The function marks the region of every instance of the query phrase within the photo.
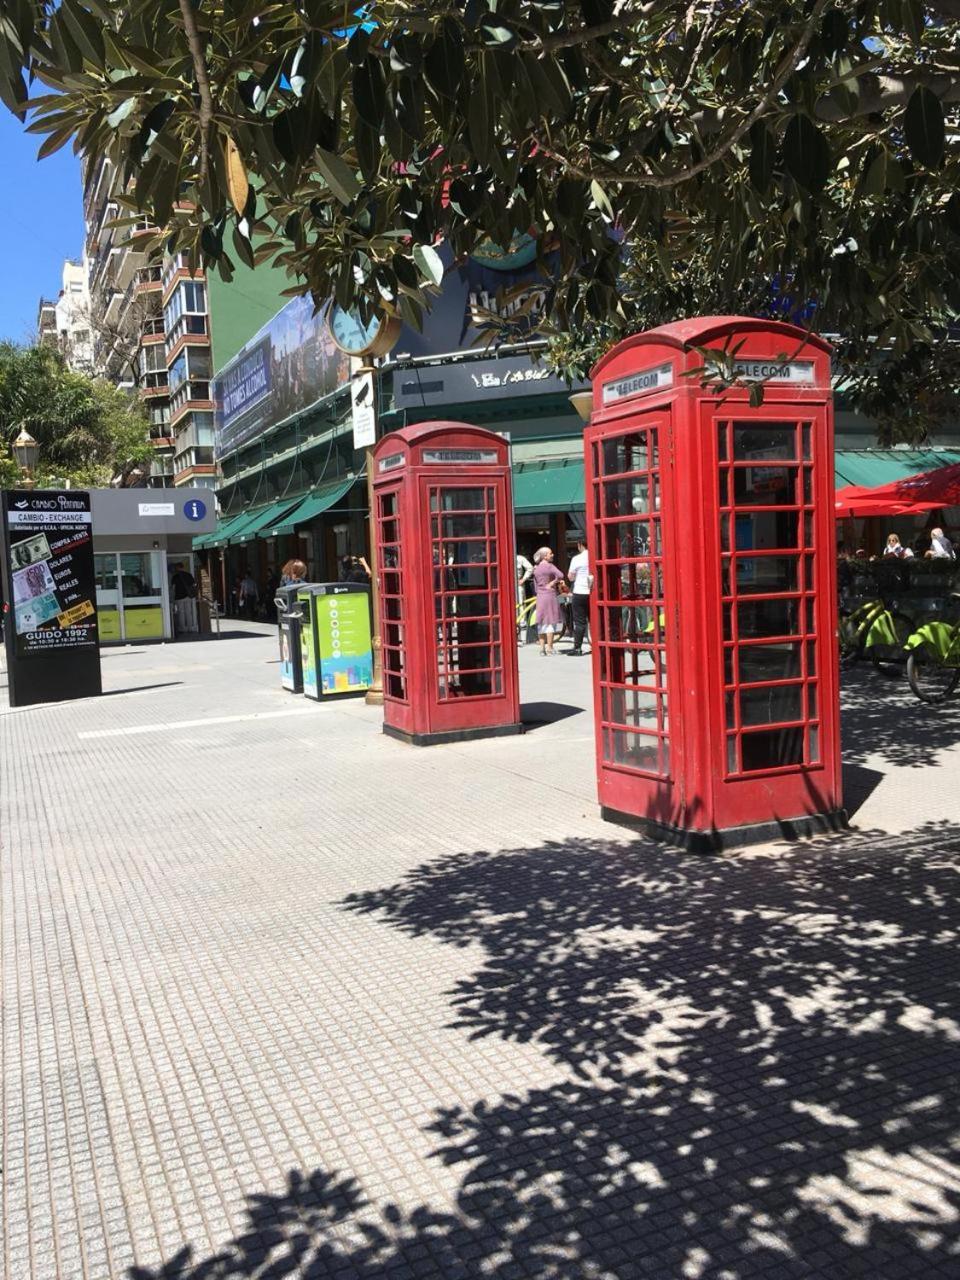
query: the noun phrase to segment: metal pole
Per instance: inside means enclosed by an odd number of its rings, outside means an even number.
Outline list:
[[[366,480],[368,511],[368,543],[370,554],[371,603],[372,613],[372,637],[371,641],[373,665],[372,682],[365,696],[366,705],[383,706],[382,638],[380,632],[380,588],[378,567],[377,540],[373,482],[374,476],[373,447],[369,445],[365,451]],[[354,372],[358,374],[371,373],[374,387],[373,406],[375,429],[377,424],[377,397],[378,393],[377,372],[376,366],[363,364]]]

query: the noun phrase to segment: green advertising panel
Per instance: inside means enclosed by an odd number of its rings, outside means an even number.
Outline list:
[[[314,599],[316,614],[317,640],[320,658],[320,688],[323,695],[365,691],[371,686],[373,672],[369,596],[368,591],[351,584],[338,584],[323,587]]]

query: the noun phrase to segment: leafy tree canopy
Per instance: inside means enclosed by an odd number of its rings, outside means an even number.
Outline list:
[[[551,272],[544,323],[580,342],[579,358],[567,344],[558,359],[585,358],[599,338],[682,304],[776,311],[844,335],[844,359],[862,375],[878,347],[894,353],[886,385],[927,391],[931,405],[953,374],[931,372],[960,306],[960,202],[956,137],[960,79],[960,0],[750,0],[465,0],[271,3],[267,0],[8,0],[0,17],[0,95],[22,114],[34,83],[33,130],[45,134],[44,154],[70,142],[88,160],[88,179],[104,156],[115,164],[115,187],[131,218],[146,212],[158,231],[140,243],[189,251],[229,276],[232,259],[276,258],[314,298],[385,308],[416,325],[443,271],[434,247],[442,237],[461,255],[529,233]]]
[[[26,429],[40,445],[35,478],[38,486],[57,486],[68,480],[75,486],[104,486],[117,474],[150,459],[152,448],[148,440],[148,421],[138,401],[106,382],[67,370],[57,352],[42,346],[23,347],[0,342],[0,487],[13,487],[19,479],[19,470],[12,458],[11,445],[21,429]]]

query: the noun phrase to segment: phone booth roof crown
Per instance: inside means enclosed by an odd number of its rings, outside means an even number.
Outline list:
[[[374,452],[382,452],[386,448],[395,447],[399,441],[410,447],[423,444],[438,436],[468,436],[474,438],[480,443],[504,446],[505,442],[502,436],[485,428],[458,421],[444,420],[417,423],[398,428],[382,438]]]
[[[620,341],[600,358],[591,371],[590,378],[595,381],[612,360],[631,348],[652,344],[675,347],[678,351],[689,351],[694,348],[706,346],[729,336],[761,333],[784,338],[827,354],[832,350],[831,345],[820,336],[803,328],[783,321],[758,317],[736,316],[707,316],[686,319],[669,323],[631,336]]]

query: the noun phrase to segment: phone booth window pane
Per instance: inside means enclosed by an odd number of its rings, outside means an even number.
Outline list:
[[[744,461],[758,459],[774,459],[797,460],[797,433],[795,424],[758,423],[736,424],[734,428],[734,461]]]
[[[797,511],[762,511],[764,512],[737,513],[734,519],[734,550],[742,551],[759,550],[791,550],[798,548],[799,515]],[[728,533],[723,544],[723,550],[730,550]],[[729,524],[729,518],[721,516],[722,524]]]
[[[736,585],[738,594],[770,594],[782,592],[794,592],[799,590],[797,557],[763,556],[765,557],[740,557],[737,561]]]
[[[787,642],[778,644],[762,645],[742,645],[739,650],[739,683],[744,684],[757,683],[761,681],[784,679],[800,675],[801,642]]]
[[[742,770],[746,772],[799,765],[803,763],[803,727],[797,727],[792,729],[749,732],[741,735],[741,748]]]
[[[758,686],[742,690],[740,696],[741,724],[746,725],[775,724],[803,719],[802,702],[802,685],[785,685]]]
[[[796,485],[797,467],[750,466],[734,468],[734,503],[738,506],[768,506],[791,505],[796,502]]]
[[[738,605],[738,629],[740,638],[758,638],[778,636],[789,636],[797,633],[799,629],[799,600],[790,598],[750,601]]]

